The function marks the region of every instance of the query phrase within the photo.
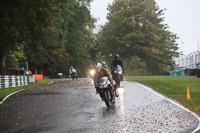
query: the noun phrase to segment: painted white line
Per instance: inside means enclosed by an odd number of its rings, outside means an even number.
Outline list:
[[[150,91],[155,94],[160,96],[162,98],[166,100],[179,107],[183,109],[184,110],[185,110],[195,116],[199,122],[199,123],[198,127],[191,133],[194,133],[199,130],[200,130],[200,116],[195,113],[191,111],[185,107],[172,100],[167,98],[168,97],[165,97],[161,94],[157,92],[151,88],[139,83],[135,82],[135,83],[144,88]]]
[[[11,96],[25,89],[22,89],[20,90],[10,94],[7,96],[1,101],[0,100],[0,104],[1,104],[7,99]],[[50,82],[50,83],[47,84],[51,84],[55,82],[53,81]]]
[[[15,94],[23,90],[25,89],[23,89],[21,90],[20,90],[10,94],[7,96],[1,101],[0,102],[1,105],[6,99]]]

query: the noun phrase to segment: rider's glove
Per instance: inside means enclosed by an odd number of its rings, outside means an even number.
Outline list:
[[[113,85],[114,87],[114,80],[112,80],[110,82],[112,87]]]

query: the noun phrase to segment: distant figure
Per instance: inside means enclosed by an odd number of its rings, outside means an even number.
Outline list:
[[[25,71],[25,75],[29,75],[29,72],[27,71]]]
[[[120,60],[120,56],[117,54],[116,53],[115,58],[112,62],[111,65],[111,73],[113,77],[113,78],[115,81],[118,87],[120,86],[120,81],[123,81],[123,76],[125,71],[124,68],[123,62],[124,61]],[[122,73],[119,73],[117,74],[115,73],[117,69],[118,72],[120,70],[119,67],[122,69]],[[119,74],[120,74],[120,80],[119,78]]]
[[[20,75],[26,75],[26,72],[23,66],[22,68],[21,66]]]
[[[125,71],[124,68],[123,61],[121,60],[119,55],[117,54],[116,53],[115,58],[112,62],[111,65],[111,74],[114,74],[114,67],[117,67],[115,66],[120,65],[121,66],[123,70],[123,75]]]
[[[69,70],[70,76],[73,72],[74,73],[78,72],[71,66]]]
[[[108,66],[107,66],[106,62],[102,62],[102,66],[108,70]]]
[[[69,70],[70,75],[68,76],[71,78],[74,80],[74,79],[78,79],[77,71],[71,66]]]
[[[29,75],[32,75],[32,71],[28,70],[30,71],[28,71]]]

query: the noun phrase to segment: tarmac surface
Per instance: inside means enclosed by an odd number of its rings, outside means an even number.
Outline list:
[[[54,80],[54,83],[44,86],[22,91],[10,97],[0,105],[0,133],[9,132],[41,132],[78,133],[82,132],[91,133],[105,133],[103,132],[112,133],[131,133],[136,132],[141,133],[173,132],[171,133],[177,132],[186,133],[194,131],[199,124],[199,120],[190,113],[176,105],[168,101],[161,96],[151,92],[137,83],[124,81],[121,85],[124,86],[124,92],[120,92],[120,97],[116,98],[116,103],[109,108],[107,108],[105,104],[96,93],[94,86],[90,79],[81,79],[72,81],[71,79],[67,79],[63,80]]]

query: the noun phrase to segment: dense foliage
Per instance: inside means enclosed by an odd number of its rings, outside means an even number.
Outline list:
[[[1,33],[0,40],[0,63],[1,73],[3,73],[3,69],[5,66],[6,59],[6,57],[10,57],[9,61],[10,60],[14,60],[16,59],[11,59],[12,57],[10,54],[18,52],[18,49],[24,48],[24,46],[34,40],[44,36],[44,34],[43,29],[51,24],[51,20],[53,16],[53,14],[55,10],[53,6],[51,5],[55,5],[54,0],[45,0],[37,1],[31,0],[33,1],[27,0],[14,0],[16,1],[10,0],[1,0],[0,3],[0,35]]]
[[[93,31],[95,19],[92,18],[90,14],[89,7],[91,0],[41,0],[37,1],[33,0],[9,0],[0,0],[0,17],[1,15],[0,24],[0,61],[1,73],[6,72],[2,69],[10,67],[20,67],[19,62],[24,62],[26,59],[29,63],[29,69],[35,72],[35,71],[43,73],[46,75],[51,75],[56,74],[61,72],[67,74],[70,66],[74,66],[79,72],[84,74],[84,69],[90,64],[93,57],[91,56],[94,46],[94,36]]]
[[[168,72],[172,68],[174,63],[172,58],[178,56],[176,40],[177,36],[169,31],[167,26],[163,22],[164,18],[162,18],[163,12],[156,4],[154,0],[115,0],[112,5],[107,6],[109,11],[107,17],[108,21],[102,28],[96,36],[93,32],[94,26],[96,19],[92,18],[89,10],[91,0],[14,0],[0,0],[0,70],[0,74],[5,74],[5,68],[19,68],[27,60],[29,64],[29,69],[35,72],[43,73],[45,75],[56,75],[60,73],[68,74],[68,70],[70,66],[74,66],[77,70],[79,74],[84,75],[87,71],[89,64],[93,64],[97,61],[106,61],[109,67],[113,58],[110,54],[114,55],[118,52],[124,61],[126,70],[126,74],[133,75],[164,74]]]
[[[176,42],[177,38],[175,34],[171,33],[168,29],[167,25],[163,24],[164,17],[162,19],[163,12],[156,4],[154,0],[115,0],[112,5],[108,6],[109,13],[107,16],[108,21],[102,28],[98,36],[98,45],[100,50],[100,54],[106,61],[110,62],[109,54],[120,54],[125,63],[126,70],[126,74],[135,75],[160,74],[164,74],[168,72],[174,66],[173,57],[177,57],[179,53],[177,52],[178,48]]]

